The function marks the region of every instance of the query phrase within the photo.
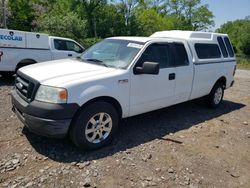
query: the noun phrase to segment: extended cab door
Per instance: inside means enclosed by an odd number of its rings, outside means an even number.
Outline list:
[[[53,41],[54,42],[51,42],[52,55],[53,59],[57,59],[72,58],[76,57],[81,55],[81,54],[84,50],[80,45],[73,41],[61,39],[54,38]]]
[[[189,49],[187,45],[181,42],[176,42],[171,45],[173,47],[175,63],[176,71],[176,78],[175,97],[175,103],[180,103],[189,100],[191,94],[193,82],[194,73],[194,69],[192,61],[192,56]]]
[[[173,57],[171,49],[168,43],[154,43],[149,45],[143,53],[135,65],[134,69],[137,67],[141,67],[144,62],[157,62],[160,66],[160,70],[158,75],[143,74],[137,75],[131,72],[131,79],[130,102],[130,116],[150,111],[168,106],[175,103],[175,99],[174,95],[175,87],[175,79],[176,69],[173,65]]]

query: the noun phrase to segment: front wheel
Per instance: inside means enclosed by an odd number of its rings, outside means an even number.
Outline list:
[[[70,135],[71,139],[75,145],[81,148],[90,150],[97,149],[104,146],[111,142],[118,127],[119,116],[115,108],[110,104],[106,102],[96,102],[89,105],[85,108],[80,111],[73,121],[71,127],[70,131]]]
[[[216,108],[221,104],[224,94],[224,85],[221,83],[216,83],[208,96],[206,96],[206,101],[208,106],[212,108]]]

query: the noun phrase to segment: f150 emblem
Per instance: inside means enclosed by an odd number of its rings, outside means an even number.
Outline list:
[[[1,50],[0,53],[0,62],[2,57],[3,56],[3,52]]]
[[[23,84],[19,82],[19,83],[16,84],[16,87],[20,90],[22,90],[23,86]]]

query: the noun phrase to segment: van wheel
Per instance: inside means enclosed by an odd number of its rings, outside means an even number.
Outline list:
[[[223,84],[219,82],[220,83],[216,83],[208,96],[206,96],[206,102],[208,106],[212,108],[216,108],[221,104],[224,94],[224,86]]]
[[[117,112],[115,108],[110,104],[106,102],[96,102],[89,105],[78,113],[72,123],[70,131],[70,137],[74,144],[79,147],[84,149],[91,150],[97,149],[106,145],[111,142],[115,134],[118,127],[119,117]]]

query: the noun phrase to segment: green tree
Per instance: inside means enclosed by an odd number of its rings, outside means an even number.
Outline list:
[[[97,29],[96,27],[97,36],[103,38],[112,36],[123,35],[126,33],[125,18],[124,18],[122,13],[118,11],[116,6],[111,4],[112,5],[107,5],[100,7],[98,12],[96,14],[96,21]]]
[[[7,24],[8,28],[20,30],[30,31],[33,29],[32,25],[32,21],[33,21],[35,17],[34,12],[32,8],[32,4],[35,2],[32,0],[9,0],[8,5],[9,9],[11,12],[10,16],[9,17],[8,22]]]
[[[80,19],[76,13],[70,12],[65,13],[67,14],[61,15],[63,14],[58,14],[50,13],[40,19],[38,23],[37,29],[38,31],[48,33],[48,34],[58,36],[71,38],[77,40],[78,40],[87,36],[86,33],[86,21]]]
[[[112,1],[115,5],[117,10],[117,12],[123,16],[124,25],[123,30],[124,31],[123,35],[137,35],[136,15],[135,14],[136,9],[139,4],[139,0],[114,0]]]
[[[210,26],[214,26],[214,22],[212,18],[214,17],[211,11],[210,12],[207,5],[205,5],[198,8],[197,11],[194,12],[192,20],[192,25],[194,30],[208,30]]]
[[[144,35],[148,36],[152,34],[157,31],[174,29],[173,28],[173,22],[171,18],[172,17],[165,17],[157,13],[158,12],[154,9],[152,8],[141,12],[140,13],[137,18],[138,26],[139,30],[138,30],[140,35]]]
[[[246,55],[250,55],[250,17],[247,17],[244,19],[233,21],[228,22],[224,24],[218,29],[215,31],[222,33],[227,33],[229,36],[234,47],[238,53],[242,53]]]
[[[9,28],[30,31],[40,31],[47,32],[54,35],[69,37],[79,40],[86,38],[91,38],[86,40],[89,45],[93,41],[97,41],[101,38],[118,35],[149,35],[158,30],[180,29],[185,30],[208,30],[213,23],[213,14],[209,10],[207,5],[201,5],[199,0],[14,0],[9,0],[8,6],[10,13],[8,24]],[[240,42],[244,43],[245,41]]]
[[[176,30],[177,29],[192,30],[209,30],[211,26],[214,26],[213,15],[213,13],[208,9],[208,5],[201,5],[201,1],[199,0],[169,0],[169,1],[166,5],[166,11],[167,13],[172,15],[177,19],[180,21],[175,25]]]
[[[88,28],[88,36],[91,37],[97,37],[97,19],[96,15],[101,7],[105,5],[108,2],[105,0],[76,0],[72,2],[72,8],[73,10],[77,10],[78,14],[80,15],[82,19],[86,19]]]
[[[136,6],[138,4],[138,0],[120,0],[117,2],[119,2],[117,7],[119,7],[121,12],[123,13],[125,20],[125,25],[128,25],[131,17],[133,13],[133,10]]]

